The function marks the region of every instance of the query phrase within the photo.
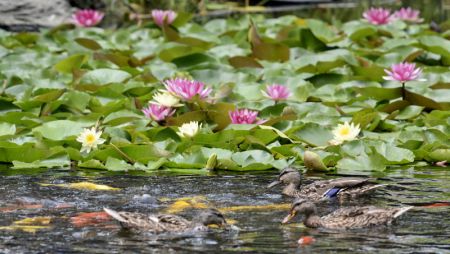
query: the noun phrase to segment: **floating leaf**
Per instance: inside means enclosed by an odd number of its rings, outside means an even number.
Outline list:
[[[75,69],[79,69],[83,64],[87,62],[88,58],[88,56],[84,54],[77,54],[68,57],[55,64],[55,69],[61,72],[66,73],[72,73]]]
[[[289,47],[283,44],[279,43],[269,43],[263,42],[258,33],[256,26],[251,21],[249,31],[249,39],[252,46],[252,55],[256,58],[264,60],[273,61],[285,61],[289,60]]]
[[[98,50],[102,49],[101,45],[99,44],[94,40],[87,38],[76,38],[75,41],[76,42],[82,46],[89,49],[94,50]]]
[[[84,84],[103,85],[113,83],[120,83],[131,77],[131,75],[127,72],[121,70],[109,69],[96,69],[91,71],[90,71],[85,74],[84,75],[80,81],[80,82]]]
[[[312,123],[308,123],[296,129],[297,130],[291,134],[295,136],[295,137],[302,141],[314,146],[326,146],[328,145],[328,141],[332,139],[333,137],[331,131],[317,124]]]
[[[70,166],[71,164],[70,160],[68,156],[64,155],[59,157],[42,160],[31,162],[23,162],[14,160],[12,161],[13,165],[12,169],[21,169],[42,168],[66,168]]]
[[[16,126],[14,124],[10,124],[5,122],[1,123],[0,124],[0,136],[10,135],[14,135],[16,131]]]
[[[44,137],[53,140],[63,140],[71,136],[77,136],[83,131],[84,127],[88,127],[93,124],[73,121],[67,120],[56,120],[58,121],[53,121],[45,123],[40,126],[33,129],[33,132],[38,133]]]

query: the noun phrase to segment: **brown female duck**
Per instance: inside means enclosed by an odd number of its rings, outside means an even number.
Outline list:
[[[123,228],[154,233],[173,232],[181,232],[193,230],[196,231],[205,231],[208,229],[207,225],[215,225],[222,226],[226,225],[226,221],[222,214],[217,209],[209,209],[202,211],[190,221],[180,216],[169,214],[148,214],[125,212],[118,212],[104,207],[104,211],[113,218],[118,221]]]
[[[322,227],[332,229],[343,229],[360,228],[381,225],[387,225],[391,224],[393,220],[412,208],[412,206],[395,208],[380,208],[372,206],[341,208],[327,215],[320,217],[317,214],[317,209],[314,203],[298,197],[292,204],[290,212],[282,221],[283,224],[287,223],[299,213],[305,215],[303,222],[305,226],[312,228]]]
[[[342,198],[358,196],[385,185],[371,183],[369,178],[340,178],[328,180],[317,181],[305,186],[301,186],[301,174],[296,168],[287,167],[280,172],[277,180],[269,184],[267,188],[271,188],[279,184],[283,184],[287,185],[283,189],[282,193],[288,196],[305,198],[314,201],[318,201],[335,197]]]

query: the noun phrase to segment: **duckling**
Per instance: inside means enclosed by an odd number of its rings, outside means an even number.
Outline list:
[[[393,220],[412,208],[412,206],[395,208],[380,208],[372,206],[341,208],[327,215],[320,217],[317,214],[317,210],[316,206],[313,202],[300,198],[296,198],[292,204],[289,214],[283,219],[282,223],[286,224],[299,213],[304,214],[305,217],[303,222],[306,227],[315,228],[321,227],[331,229],[347,229],[368,227],[380,225],[390,225]]]
[[[385,185],[382,184],[375,184],[368,181],[373,180],[369,178],[341,178],[328,180],[316,181],[315,182],[300,188],[301,184],[301,173],[296,169],[291,167],[287,167],[280,172],[277,180],[269,184],[268,189],[282,183],[286,185],[282,192],[285,195],[293,197],[299,197],[306,198],[313,201],[319,201],[335,197],[342,199],[348,197],[352,197],[364,194],[370,191]]]
[[[171,232],[181,232],[193,230],[194,231],[204,231],[208,230],[208,225],[212,225],[223,226],[227,224],[223,215],[217,209],[209,209],[202,211],[190,221],[180,216],[169,214],[148,214],[125,212],[118,212],[108,208],[104,208],[104,211],[113,218],[118,221],[123,228],[139,231],[143,231],[156,233]]]

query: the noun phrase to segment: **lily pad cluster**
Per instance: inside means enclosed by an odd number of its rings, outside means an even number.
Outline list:
[[[270,18],[259,16],[211,20],[202,24],[190,21],[191,15],[179,12],[171,22],[151,22],[116,30],[65,25],[38,33],[11,33],[0,30],[0,162],[13,164],[13,168],[60,167],[94,168],[114,171],[172,169],[262,170],[285,167],[290,164],[305,165],[304,154],[316,161],[305,163],[324,170],[336,169],[340,172],[370,172],[417,161],[435,162],[450,161],[450,31],[438,32],[431,30],[428,25],[396,19],[386,24],[376,25],[361,19],[341,24],[331,25],[316,19],[303,19],[293,16]],[[393,80],[382,79],[391,65],[410,61],[421,68],[421,80],[412,80],[403,84]],[[199,90],[186,97],[177,97],[178,85],[168,85],[180,81],[193,83]],[[339,125],[352,127],[352,138],[333,142]],[[161,105],[174,97],[174,104]]]

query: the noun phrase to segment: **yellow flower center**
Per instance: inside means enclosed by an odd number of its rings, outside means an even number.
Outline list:
[[[92,134],[87,134],[86,138],[86,142],[89,144],[93,143],[95,140],[96,139],[94,135]]]
[[[340,135],[344,136],[349,134],[350,133],[350,129],[348,128],[342,128],[339,133],[340,133]]]

